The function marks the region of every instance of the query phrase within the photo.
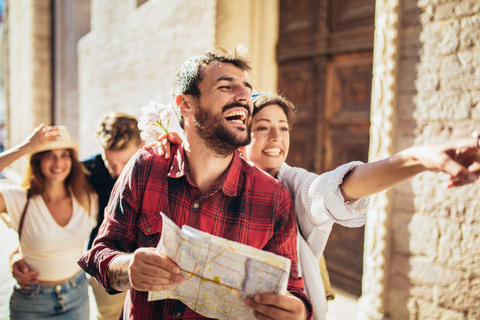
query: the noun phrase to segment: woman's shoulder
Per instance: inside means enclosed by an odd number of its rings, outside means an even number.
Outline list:
[[[6,186],[0,188],[0,192],[5,198],[6,196],[13,197],[26,198],[27,192],[27,191],[24,187],[18,186]]]

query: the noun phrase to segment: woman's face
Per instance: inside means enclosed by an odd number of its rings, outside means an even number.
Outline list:
[[[290,128],[285,113],[281,107],[276,104],[271,104],[261,109],[252,119],[252,138],[251,142],[246,148],[246,155],[248,160],[253,162],[258,167],[274,176],[288,155],[290,139],[289,132]]]
[[[54,181],[63,182],[69,175],[71,171],[72,163],[70,152],[66,149],[56,149],[45,153],[42,157],[40,161],[40,169],[46,180],[50,181]]]

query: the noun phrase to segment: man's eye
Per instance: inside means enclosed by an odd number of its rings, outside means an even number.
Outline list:
[[[259,131],[264,131],[268,130],[268,128],[264,126],[259,126],[261,127],[257,127],[256,130]]]
[[[232,88],[229,86],[220,86],[219,89],[227,89],[228,90]]]

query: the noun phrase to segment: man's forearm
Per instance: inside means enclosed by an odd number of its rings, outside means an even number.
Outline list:
[[[129,274],[129,265],[133,256],[132,254],[122,254],[113,259],[109,266],[108,271],[108,276],[109,284],[114,290],[121,291],[126,291],[132,288],[131,280]]]

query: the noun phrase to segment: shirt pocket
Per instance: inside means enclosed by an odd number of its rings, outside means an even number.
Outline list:
[[[161,236],[162,226],[162,219],[160,213],[149,213],[143,212],[140,216],[137,225],[139,229],[138,236],[138,243],[139,247],[156,247],[159,241]]]

